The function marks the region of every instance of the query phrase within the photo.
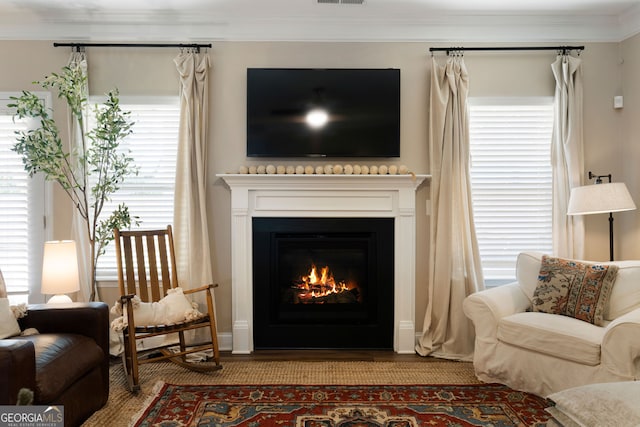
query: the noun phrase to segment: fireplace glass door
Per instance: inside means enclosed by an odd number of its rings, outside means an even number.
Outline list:
[[[254,348],[392,348],[393,320],[393,219],[367,218],[253,218],[253,238]]]

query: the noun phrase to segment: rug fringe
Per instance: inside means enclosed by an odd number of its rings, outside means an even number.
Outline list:
[[[164,387],[165,382],[159,379],[152,388],[151,393],[145,400],[142,405],[140,410],[133,415],[127,427],[135,427],[143,416],[152,403],[161,393]]]

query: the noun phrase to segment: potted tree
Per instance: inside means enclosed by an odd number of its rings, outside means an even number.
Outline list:
[[[121,204],[107,217],[101,215],[105,204],[118,189],[126,177],[137,173],[133,158],[119,148],[121,141],[132,132],[133,123],[129,119],[130,112],[121,111],[117,90],[110,91],[104,104],[95,106],[95,126],[86,132],[87,90],[87,78],[79,65],[64,66],[61,73],[52,73],[43,80],[34,82],[44,88],[57,90],[58,97],[65,100],[72,118],[76,119],[79,130],[79,142],[73,149],[70,143],[64,144],[58,128],[50,112],[36,94],[25,90],[19,97],[13,97],[10,106],[16,109],[15,117],[37,119],[38,126],[28,130],[17,132],[17,142],[11,149],[21,156],[26,171],[31,176],[39,172],[43,173],[45,180],[57,182],[68,197],[82,219],[90,249],[90,256],[91,290],[90,300],[94,301],[98,293],[96,278],[96,267],[99,257],[104,254],[107,245],[113,238],[113,228],[128,228],[134,220],[125,204]]]

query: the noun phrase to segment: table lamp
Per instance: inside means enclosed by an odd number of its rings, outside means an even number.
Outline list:
[[[44,249],[41,292],[46,295],[53,295],[47,302],[51,304],[72,302],[71,298],[65,294],[79,291],[79,277],[76,247],[75,241],[67,240],[58,241],[45,241]]]
[[[635,210],[636,206],[633,202],[625,183],[611,183],[611,174],[607,175],[595,175],[589,172],[589,179],[596,178],[595,184],[572,188],[568,206],[567,215],[585,215],[592,214],[609,213],[610,262],[614,260],[613,212]],[[604,177],[609,178],[609,183],[601,183]]]

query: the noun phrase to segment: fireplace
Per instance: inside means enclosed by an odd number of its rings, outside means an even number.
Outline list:
[[[255,348],[346,348],[393,349],[393,267],[394,220],[390,218],[275,218],[254,218],[252,222],[253,246],[253,276],[254,340]]]
[[[410,354],[415,352],[415,306],[416,218],[415,191],[429,175],[354,175],[218,174],[231,190],[231,258],[232,332],[229,338],[233,354],[250,354],[254,349],[255,328],[259,326],[254,319],[253,220],[259,218],[326,218],[330,219],[365,218],[376,218],[393,220],[393,297],[393,350],[398,353]],[[226,339],[223,332],[221,346]]]

